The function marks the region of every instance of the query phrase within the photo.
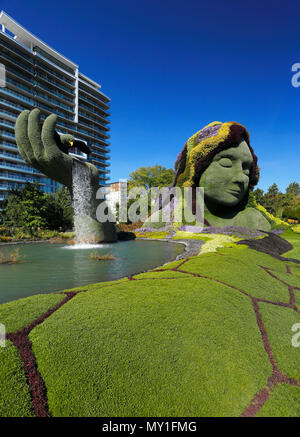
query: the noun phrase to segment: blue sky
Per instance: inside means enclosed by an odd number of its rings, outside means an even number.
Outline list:
[[[300,60],[300,38],[299,29],[300,3],[295,1],[267,1],[262,2],[226,0],[203,1],[189,0],[64,0],[38,1],[0,0],[0,7],[26,28],[79,65],[82,72],[102,84],[102,91],[111,98],[111,181],[129,177],[129,173],[140,166],[163,165],[171,168],[179,151],[190,136],[212,121],[237,121],[245,125],[250,132],[251,143],[258,157],[261,170],[260,188],[265,189],[275,181],[282,191],[293,180],[300,182],[300,89],[291,86],[291,66]]]

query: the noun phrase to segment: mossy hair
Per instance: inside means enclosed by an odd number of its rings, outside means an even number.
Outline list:
[[[221,151],[237,145],[245,139],[253,158],[253,163],[249,177],[249,189],[251,189],[258,183],[259,177],[259,168],[257,164],[257,158],[250,144],[249,132],[244,126],[236,122],[212,122],[189,138],[177,158],[175,165],[175,176],[172,186],[193,187],[199,186],[199,181],[202,174],[210,164],[214,156]]]

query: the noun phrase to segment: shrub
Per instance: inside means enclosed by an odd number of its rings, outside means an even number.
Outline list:
[[[256,208],[263,213],[263,214],[268,220],[271,224],[275,223],[275,225],[279,225],[287,228],[290,226],[287,223],[282,220],[281,220],[270,213],[261,205],[257,205],[257,207]]]
[[[6,236],[0,235],[0,241],[7,242],[8,242],[12,240],[12,237],[8,236]]]
[[[300,220],[300,209],[289,208],[285,208],[283,211],[283,217],[284,217],[296,220]]]

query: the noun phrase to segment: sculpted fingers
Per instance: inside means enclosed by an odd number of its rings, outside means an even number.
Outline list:
[[[55,137],[55,127],[57,119],[57,115],[53,114],[50,114],[45,120],[43,124],[41,136],[45,151],[47,159],[50,160],[56,160],[62,153],[59,149],[56,142]]]
[[[41,140],[41,136],[40,115],[40,111],[37,107],[30,112],[28,119],[28,137],[32,147],[33,152],[37,162],[42,164],[45,158],[45,152],[43,144]]]
[[[67,186],[68,187],[72,187],[72,164],[73,162],[72,157],[65,153],[60,150],[56,141],[57,135],[55,131],[55,126],[57,118],[57,115],[51,113],[46,119],[43,124],[41,136],[46,156],[45,161],[48,174],[50,177]]]
[[[29,164],[33,164],[35,160],[32,148],[28,136],[28,119],[30,111],[28,110],[23,110],[19,115],[16,121],[15,126],[15,137],[19,152],[24,160]]]

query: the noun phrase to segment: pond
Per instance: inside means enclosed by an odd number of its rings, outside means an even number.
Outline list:
[[[13,264],[0,264],[0,303],[40,293],[47,293],[82,286],[93,283],[113,280],[154,268],[174,259],[184,251],[184,246],[180,244],[157,241],[134,240],[109,244],[97,245],[81,248],[59,244],[42,243],[34,244],[23,244],[3,247],[3,251],[12,250],[18,247],[21,257],[24,257],[24,262]],[[98,260],[90,259],[90,254],[96,252],[100,255],[114,255],[117,259],[107,260]]]

